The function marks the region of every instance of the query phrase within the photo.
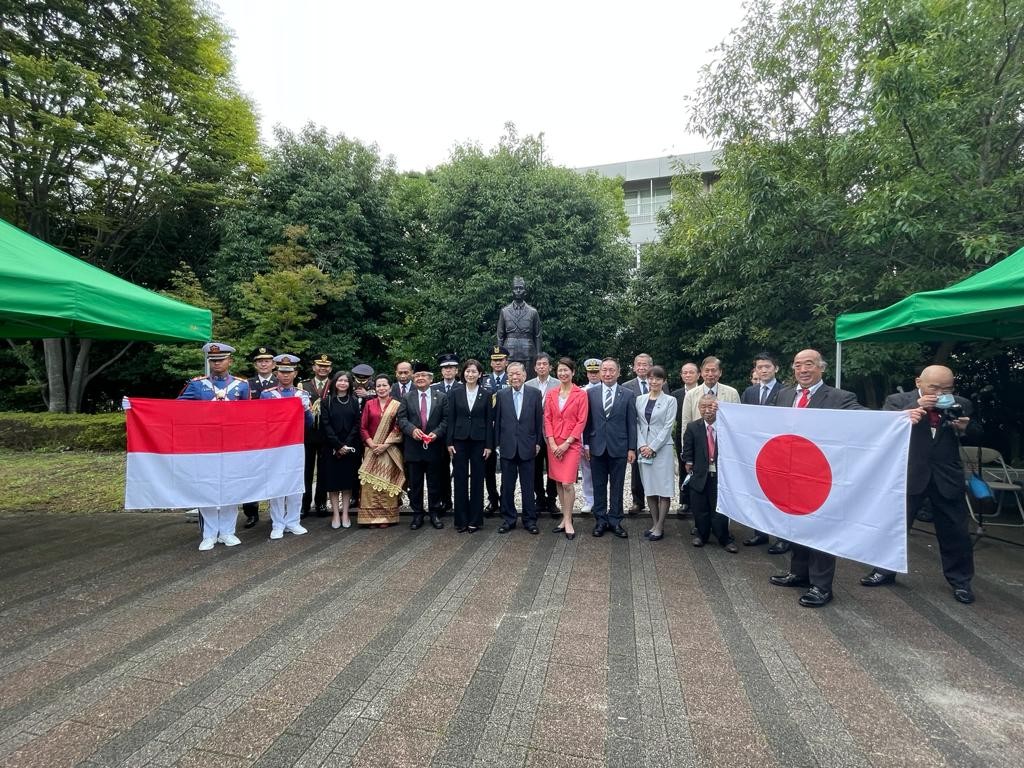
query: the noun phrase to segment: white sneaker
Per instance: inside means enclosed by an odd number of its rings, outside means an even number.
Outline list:
[[[270,533],[270,539],[275,540],[283,538],[284,529],[280,528],[273,527]]]
[[[302,535],[308,532],[306,528],[297,524],[295,525],[285,527],[287,531],[295,535]]]
[[[241,540],[236,536],[232,534],[228,534],[226,535],[222,535],[218,537],[217,541],[229,547],[236,546],[241,544]]]
[[[212,538],[203,538],[198,548],[201,551],[208,551],[213,549],[218,539]]]
[[[593,508],[592,505],[588,504],[584,504],[581,510],[583,514],[587,514],[591,513]]]

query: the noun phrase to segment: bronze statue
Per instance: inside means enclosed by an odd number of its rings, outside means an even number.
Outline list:
[[[528,377],[533,375],[535,358],[541,349],[541,324],[538,311],[525,301],[526,289],[525,279],[518,276],[514,278],[512,287],[513,301],[501,309],[497,326],[497,343],[508,350],[509,361],[518,361],[526,365]]]

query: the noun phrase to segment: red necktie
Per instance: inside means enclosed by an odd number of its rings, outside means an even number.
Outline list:
[[[809,398],[809,388],[802,388],[800,398],[797,403],[796,407],[801,408],[805,408],[808,406]]]
[[[716,445],[713,427],[709,424],[707,427],[707,444],[709,460],[713,462],[716,457]]]
[[[426,433],[427,427],[427,417],[426,394],[425,392],[421,392],[420,399],[420,412],[421,430]]]

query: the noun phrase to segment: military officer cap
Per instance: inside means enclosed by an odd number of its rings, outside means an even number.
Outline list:
[[[255,348],[251,355],[251,360],[254,362],[261,359],[273,359],[276,353],[273,349],[265,346]]]
[[[296,370],[296,366],[300,361],[299,357],[285,353],[273,357],[274,361],[277,365],[277,370],[281,372],[292,372]]]
[[[223,360],[231,356],[235,352],[235,348],[229,345],[219,342],[207,342],[202,349],[208,361],[214,361]]]
[[[490,358],[492,360],[503,360],[508,358],[509,354],[508,350],[504,346],[496,345],[491,349]]]
[[[413,373],[426,372],[431,372],[431,368],[428,363],[420,361],[415,361],[413,364]]]
[[[329,367],[333,365],[331,358],[327,354],[322,354],[312,361],[312,365],[328,366]]]
[[[361,363],[352,368],[352,373],[355,377],[364,378],[368,378],[374,376],[374,370],[369,364]]]
[[[447,366],[459,366],[459,359],[455,353],[444,353],[438,356],[438,361],[439,367],[443,368]]]
[[[589,358],[584,361],[584,367],[586,371],[591,372],[599,372],[601,365],[601,360],[596,358]]]

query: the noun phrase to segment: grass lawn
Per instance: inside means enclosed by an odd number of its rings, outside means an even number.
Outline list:
[[[121,511],[123,503],[126,454],[122,452],[110,453],[77,451],[45,453],[0,451],[0,514],[31,511],[38,512],[84,513]]]

